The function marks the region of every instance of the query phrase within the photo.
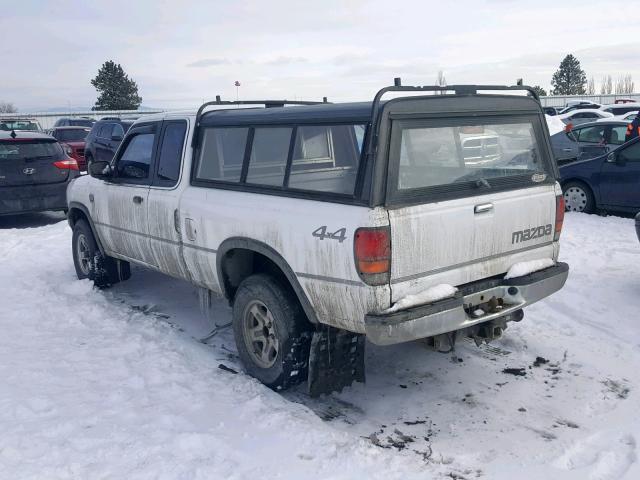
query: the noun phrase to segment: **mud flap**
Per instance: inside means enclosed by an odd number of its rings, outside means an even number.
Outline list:
[[[365,347],[365,336],[323,325],[320,330],[314,333],[311,342],[308,375],[308,392],[311,397],[315,397],[336,391],[340,391],[345,387],[350,385],[355,381],[365,383],[364,353]]]

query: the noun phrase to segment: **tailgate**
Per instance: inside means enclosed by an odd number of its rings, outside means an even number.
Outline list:
[[[553,240],[556,204],[554,185],[546,185],[529,189],[510,191],[389,210],[392,241],[391,283],[392,303],[409,294],[415,294],[439,284],[460,285],[504,273],[515,263],[554,256]]]
[[[477,95],[445,98],[405,98],[391,100],[384,106],[381,117],[381,135],[389,143],[380,147],[387,157],[386,196],[391,232],[391,285],[392,303],[409,294],[415,294],[440,284],[456,286],[505,273],[514,263],[544,258],[555,258],[557,249],[554,243],[556,207],[556,183],[557,169],[553,161],[547,129],[538,102],[528,97],[506,97]]]

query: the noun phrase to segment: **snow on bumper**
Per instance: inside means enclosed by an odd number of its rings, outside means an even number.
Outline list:
[[[527,275],[509,279],[492,279],[474,283],[461,287],[454,297],[392,313],[372,314],[365,315],[365,329],[367,337],[372,343],[380,345],[389,345],[433,336],[466,328],[481,323],[507,316],[560,290],[566,282],[569,269],[568,264],[559,262],[554,266]],[[466,312],[474,312],[474,307],[494,297],[502,301],[502,308],[498,311],[477,317]]]

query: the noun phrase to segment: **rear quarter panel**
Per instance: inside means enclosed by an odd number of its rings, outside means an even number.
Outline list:
[[[294,272],[315,313],[319,322],[356,332],[364,332],[364,314],[389,307],[390,297],[389,286],[369,287],[361,281],[355,268],[353,249],[353,235],[358,227],[388,225],[388,217],[385,210],[365,207],[270,195],[192,186],[186,189],[181,199],[180,212],[182,224],[190,218],[196,229],[195,241],[184,236],[184,257],[194,282],[217,292],[222,291],[216,270],[216,254],[222,242],[230,238],[239,237],[261,242],[277,252]],[[344,241],[328,238],[322,239],[312,233],[324,226],[329,234],[345,228]]]

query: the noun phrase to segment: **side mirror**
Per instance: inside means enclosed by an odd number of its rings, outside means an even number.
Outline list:
[[[111,138],[112,141],[122,141],[123,138],[122,135],[121,135],[115,134],[117,135],[112,135]]]
[[[99,178],[105,178],[110,177],[112,173],[111,166],[109,162],[103,161],[94,161],[89,164],[89,173],[92,177]]]

